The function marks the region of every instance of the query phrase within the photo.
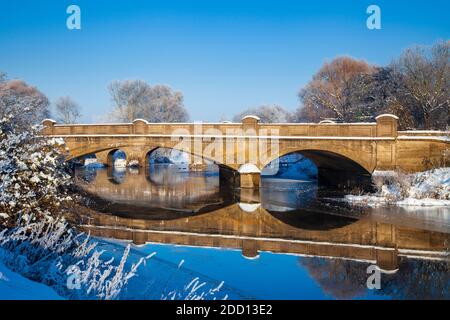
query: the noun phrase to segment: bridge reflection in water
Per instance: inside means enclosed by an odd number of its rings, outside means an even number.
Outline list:
[[[110,170],[82,171],[77,172],[78,182],[95,200],[95,211],[88,212],[80,217],[80,226],[95,236],[132,240],[136,245],[148,242],[192,246],[240,249],[245,257],[256,258],[260,252],[283,253],[359,261],[376,264],[385,272],[395,272],[399,267],[401,257],[412,257],[419,259],[445,260],[450,239],[450,229],[431,224],[425,229],[402,224],[402,220],[386,222],[378,215],[367,212],[347,212],[344,207],[336,207],[317,199],[317,186],[312,182],[265,180],[259,194],[252,190],[228,190],[219,183],[215,168],[206,172],[175,172],[178,167],[169,165],[165,167],[151,168],[125,172],[114,172]]]

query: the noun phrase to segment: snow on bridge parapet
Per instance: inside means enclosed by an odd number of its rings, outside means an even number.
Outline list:
[[[240,120],[244,121],[248,119],[252,119],[257,121],[258,123],[260,120],[260,118],[258,116],[254,115],[247,115],[245,116]]]
[[[410,130],[406,131],[399,131],[398,134],[398,139],[401,140],[416,140],[433,141],[450,142],[450,131],[425,130]]]
[[[377,136],[380,137],[384,137],[388,136],[393,137],[397,137],[398,133],[398,117],[394,115],[390,114],[381,114],[375,118],[377,125]]]
[[[250,163],[245,164],[241,165],[239,169],[238,170],[239,173],[244,174],[250,174],[261,173],[260,169],[255,165]]]
[[[398,120],[400,119],[396,116],[392,114],[383,114],[379,115],[374,119],[377,120],[384,118],[391,118],[397,120]]]

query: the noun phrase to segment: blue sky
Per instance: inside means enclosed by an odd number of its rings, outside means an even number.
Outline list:
[[[36,86],[52,100],[67,95],[73,97],[83,108],[83,122],[95,122],[112,108],[106,86],[113,79],[143,79],[152,84],[166,84],[184,93],[185,103],[192,120],[215,121],[224,116],[230,118],[244,108],[276,103],[293,111],[299,104],[296,94],[325,61],[340,55],[348,55],[377,64],[387,64],[405,48],[414,44],[433,44],[437,39],[450,39],[450,0],[423,1],[359,0],[324,1],[204,0],[200,1],[154,0],[143,1],[135,0],[72,0],[8,1],[0,0],[0,70],[7,72],[10,78],[21,78]],[[366,28],[366,9],[371,3],[380,6],[382,15],[382,30],[370,30]],[[75,3],[81,7],[82,29],[70,31],[66,27],[66,7]]]

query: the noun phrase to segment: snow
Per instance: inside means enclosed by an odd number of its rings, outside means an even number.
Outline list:
[[[427,199],[422,199],[406,198],[402,200],[391,202],[386,199],[386,197],[378,196],[364,195],[360,196],[352,195],[346,195],[345,198],[347,201],[356,204],[362,204],[366,205],[370,207],[377,207],[382,206],[388,204],[400,206],[408,206],[435,207],[450,206],[450,200],[444,200],[425,198]]]
[[[98,163],[96,158],[87,158],[86,160],[85,158],[85,162],[84,165],[87,166],[94,164],[94,165]]]
[[[47,122],[56,123],[56,121],[52,119],[48,118],[41,121],[42,125],[43,124]]]
[[[238,172],[242,174],[251,173],[259,173],[261,172],[259,168],[256,165],[248,163],[246,164],[241,165],[239,169],[238,168]]]
[[[125,168],[127,165],[127,161],[124,159],[116,159],[114,162],[114,167],[117,168]]]
[[[376,170],[375,170],[372,175],[373,177],[378,176],[395,176],[398,174],[395,171],[391,170],[384,171]]]
[[[414,184],[410,190],[410,198],[424,198],[434,194],[441,199],[446,199],[450,200],[450,168],[442,168],[417,174],[415,176]]]
[[[261,204],[259,203],[247,203],[239,202],[238,204],[241,210],[244,210],[242,211],[250,213],[255,211],[259,208]]]
[[[138,167],[139,165],[139,161],[137,160],[130,160],[128,164],[126,165],[129,167]]]
[[[148,121],[144,119],[139,118],[137,119],[136,119],[132,122],[133,124],[137,122],[144,122],[145,124],[149,124],[149,122]]]
[[[0,262],[0,300],[59,300],[63,299],[53,290],[47,286],[30,280],[6,268],[2,262]]]
[[[450,135],[450,131],[434,130],[408,130],[404,131],[397,131],[400,133],[404,133],[409,134],[407,133],[412,133],[417,134],[415,133],[428,134],[446,135]]]
[[[349,195],[345,196],[345,200],[352,203],[362,204],[373,207],[389,204],[400,206],[424,206],[428,207],[433,206],[437,207],[450,206],[450,168],[441,168],[408,175],[402,174],[392,171],[378,171],[374,172],[372,178],[382,180],[382,184],[377,186],[378,190],[375,194],[361,195]]]
[[[390,117],[397,120],[399,119],[398,117],[392,114],[382,114],[378,116],[374,119],[378,120],[379,118],[386,117]]]
[[[64,143],[63,139],[57,138],[43,138],[38,136],[40,131],[38,127],[28,128],[24,130],[18,124],[18,115],[12,114],[6,119],[0,120],[0,211],[9,215],[2,215],[1,225],[11,224],[21,217],[29,216],[35,219],[51,219],[52,214],[58,211],[59,206],[69,191],[68,187],[72,182],[70,176],[67,172],[60,148]]]
[[[260,121],[260,118],[258,116],[254,115],[246,115],[248,116],[244,116],[242,119],[242,120],[247,119],[249,118],[254,119],[258,121]]]
[[[398,136],[397,138],[401,140],[431,140],[442,141],[446,142],[450,141],[450,137],[444,136],[411,136],[405,135],[407,136]]]
[[[133,137],[174,138],[181,138],[179,137],[188,138],[226,138],[247,139],[251,138],[266,139],[301,140],[348,140],[352,141],[356,140],[385,141],[394,141],[395,137],[383,137],[361,136],[353,136],[349,137],[337,136],[315,136],[293,135],[288,136],[266,135],[251,136],[249,135],[237,135],[227,134],[223,135],[203,134],[58,134],[56,135],[50,135],[47,137],[74,138],[78,138],[82,137],[87,138],[116,137]],[[440,137],[434,137],[426,136],[427,140],[438,139]],[[405,138],[412,138],[409,136],[405,136]]]

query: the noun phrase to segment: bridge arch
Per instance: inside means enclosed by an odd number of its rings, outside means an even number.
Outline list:
[[[116,156],[121,156],[115,153],[120,153],[124,156],[125,162],[127,159],[127,152],[121,148],[114,148],[112,149],[111,149],[107,152],[106,163],[108,166],[109,167],[114,167],[116,159],[113,158]],[[122,158],[117,158],[120,159]]]
[[[162,148],[167,149],[173,150],[190,155],[190,156],[196,158],[205,160],[210,163],[227,169],[233,171],[238,171],[238,166],[226,164],[216,160],[197,153],[193,151],[189,151],[174,147],[170,146],[160,145],[156,146],[153,146],[145,149],[141,157],[145,163],[146,165],[148,162],[148,157],[155,151]],[[192,157],[190,164],[195,164],[195,161],[192,161]]]
[[[316,166],[318,170],[318,181],[319,185],[336,187],[341,188],[347,188],[360,187],[364,189],[367,189],[371,187],[371,172],[369,168],[356,160],[351,156],[327,150],[319,149],[311,149],[307,148],[305,149],[291,150],[281,153],[265,165],[264,168],[272,164],[281,158],[288,155],[298,153],[311,160]]]
[[[85,147],[74,148],[70,149],[70,154],[66,155],[67,160],[71,160],[77,158],[83,157],[94,153],[99,160],[103,160],[106,165],[107,156],[110,151],[123,150],[125,151],[128,146],[127,144],[116,144],[113,146],[108,146],[93,144],[95,145],[89,145]],[[101,159],[103,155],[105,159]]]

